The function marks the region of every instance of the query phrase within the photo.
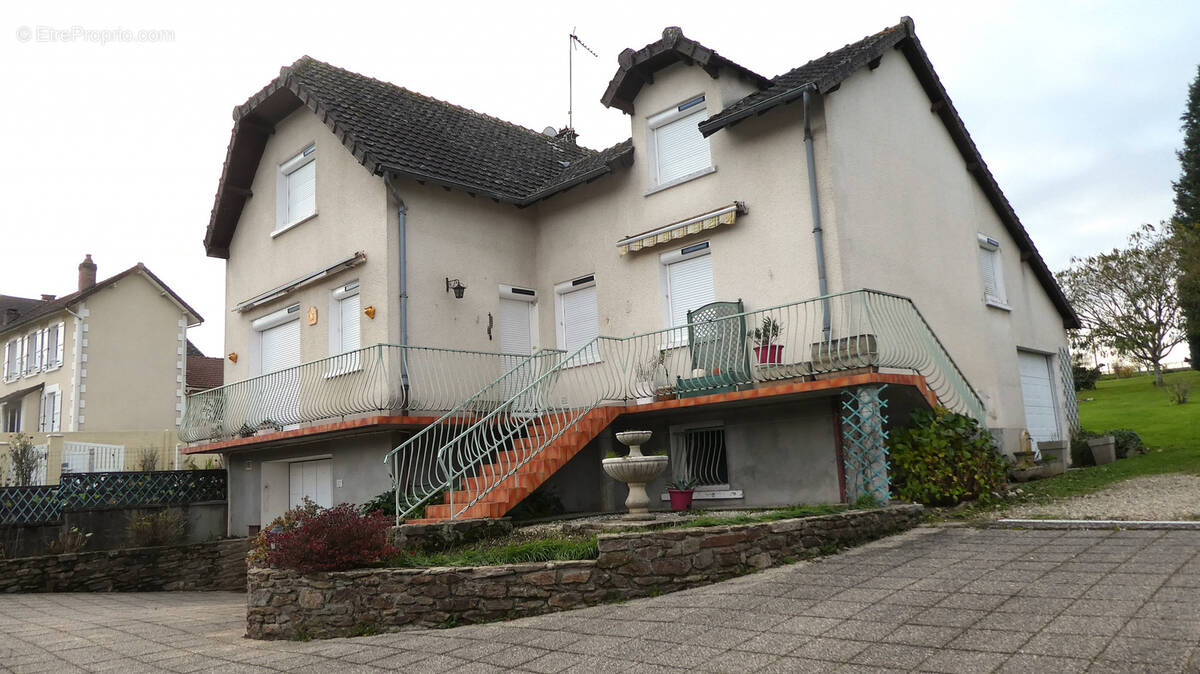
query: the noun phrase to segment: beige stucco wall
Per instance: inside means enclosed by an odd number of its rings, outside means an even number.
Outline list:
[[[186,361],[186,318],[184,312],[144,275],[134,273],[87,298],[85,347],[81,373],[82,401],[78,430],[93,431],[158,430],[175,429],[181,412],[180,387]]]
[[[877,70],[860,70],[827,98],[830,154],[818,158],[834,179],[838,243],[843,272],[842,288],[869,287],[893,292],[911,297],[989,407],[989,424],[1000,429],[1025,426],[1017,359],[1018,348],[1053,353],[1067,344],[1062,318],[1026,263],[1021,263],[1019,250],[969,172],[901,53],[888,53]],[[978,260],[977,234],[984,234],[1000,241],[1009,311],[984,305],[982,275]]]
[[[225,361],[225,382],[237,382],[260,373],[251,321],[298,302],[301,307],[301,359],[306,362],[329,356],[330,292],[353,280],[359,280],[361,307],[375,306],[380,310],[373,321],[364,316],[361,325],[361,344],[368,345],[389,341],[385,308],[393,286],[389,285],[388,236],[384,227],[387,205],[383,182],[366,171],[311,111],[303,107],[279,123],[268,142],[251,186],[254,195],[246,204],[230,245],[231,254],[226,265],[226,310],[257,295],[321,269],[361,251],[367,253],[367,262],[297,291],[275,302],[241,313],[227,313],[225,324],[225,354],[238,353],[238,362]],[[314,142],[316,147],[316,216],[272,238],[276,226],[276,191],[279,166]],[[316,307],[319,321],[313,326],[303,319],[309,307]]]
[[[776,115],[750,121],[709,138],[714,173],[650,194],[651,180],[646,118],[704,92],[710,115],[736,79],[727,76],[715,80],[700,69],[677,64],[655,74],[654,83],[643,88],[636,101],[636,113],[631,119],[634,148],[634,167],[591,185],[577,188],[539,205],[538,291],[552,293],[554,284],[595,272],[602,334],[622,336],[665,328],[661,254],[704,240],[710,241],[716,299],[742,299],[748,309],[768,307],[818,295],[802,127],[796,123],[800,108],[788,108]],[[735,200],[745,202],[750,214],[738,218],[736,223],[622,256],[618,255],[616,241],[727,205]],[[554,340],[555,331],[553,310],[541,316],[542,341]]]
[[[46,479],[44,484],[58,484],[61,475],[65,443],[91,443],[123,447],[124,462],[123,469],[127,471],[136,471],[140,469],[143,453],[151,453],[155,456],[156,470],[172,470],[177,468],[184,469],[190,467],[187,462],[190,458],[197,468],[214,467],[220,467],[220,456],[185,457],[178,454],[179,441],[174,429],[157,431],[77,432],[55,433],[28,433],[34,446],[45,446],[47,451]],[[8,452],[10,441],[7,435],[0,438],[0,484],[8,474]]]

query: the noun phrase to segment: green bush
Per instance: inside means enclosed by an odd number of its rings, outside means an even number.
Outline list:
[[[170,545],[183,542],[185,538],[187,529],[187,523],[180,512],[175,509],[166,509],[156,513],[132,518],[128,528],[130,542],[137,547],[148,547]]]
[[[1077,362],[1072,365],[1074,388],[1076,392],[1084,390],[1094,390],[1101,375],[1100,368],[1088,368],[1082,364]]]
[[[929,505],[952,505],[1000,490],[1006,485],[1006,463],[997,451],[995,440],[975,419],[939,408],[933,411],[921,410],[914,412],[907,427],[893,432],[889,446],[894,470],[893,490],[900,498]]]
[[[1135,454],[1145,453],[1147,449],[1139,434],[1131,429],[1113,429],[1105,433],[1114,437],[1116,458],[1123,459]]]
[[[1079,467],[1094,466],[1095,462],[1091,448],[1086,441],[1091,438],[1101,437],[1097,434],[1080,429],[1073,432],[1070,445],[1072,467]]]

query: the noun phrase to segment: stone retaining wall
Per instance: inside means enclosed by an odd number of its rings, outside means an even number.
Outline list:
[[[757,524],[606,534],[599,535],[599,557],[595,560],[537,563],[490,567],[448,567],[424,569],[372,569],[303,575],[279,569],[251,569],[248,576],[247,636],[262,639],[287,639],[302,634],[318,638],[350,635],[368,625],[380,631],[520,617],[596,604],[609,600],[633,598],[707,584],[747,572],[819,554],[824,547],[864,542],[916,526],[923,508],[909,505]]]
[[[0,593],[29,592],[100,592],[202,590],[243,591],[246,587],[246,556],[250,547],[250,539],[231,539],[174,546],[151,547],[6,559],[0,559]]]
[[[472,519],[423,524],[406,524],[389,528],[389,542],[396,547],[427,552],[439,552],[455,546],[466,545],[482,540],[504,536],[512,532],[513,526],[509,517],[493,519]]]

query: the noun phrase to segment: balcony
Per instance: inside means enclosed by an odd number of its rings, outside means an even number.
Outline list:
[[[530,362],[521,371],[531,378],[539,372],[537,362],[548,362],[554,352],[546,351],[534,356],[436,348],[379,344],[190,395],[179,434],[185,443],[212,442],[292,429],[300,426],[370,414],[437,416],[442,412],[456,408],[461,402],[523,363]],[[522,379],[510,377],[511,386],[521,385]],[[497,395],[503,395],[506,390],[497,389]],[[479,405],[487,407],[487,401],[479,401]]]
[[[925,401],[986,421],[984,404],[911,300],[894,294],[869,290],[857,290],[746,312],[741,302],[715,302],[689,312],[687,325],[625,337],[598,337],[569,354],[553,353],[538,363],[522,364],[478,390],[389,453],[399,520],[430,504],[431,520],[500,516],[542,482],[620,414],[797,395],[820,394],[893,380],[925,390]],[[872,458],[864,466],[885,465],[880,444],[884,436],[878,414],[867,412],[862,434]]]

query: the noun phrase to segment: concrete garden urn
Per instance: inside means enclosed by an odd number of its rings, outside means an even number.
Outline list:
[[[644,456],[641,452],[641,445],[648,441],[652,435],[652,431],[625,431],[616,433],[617,440],[631,448],[628,456],[603,459],[603,469],[607,475],[628,485],[629,493],[625,502],[628,512],[626,519],[640,520],[653,518],[648,509],[650,500],[645,488],[646,484],[660,475],[667,468],[668,456]]]

